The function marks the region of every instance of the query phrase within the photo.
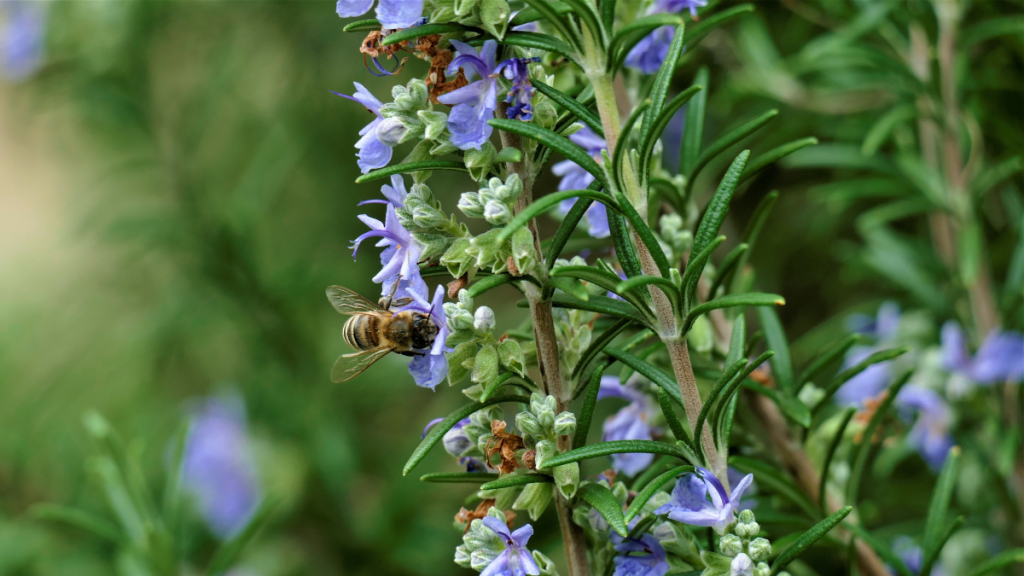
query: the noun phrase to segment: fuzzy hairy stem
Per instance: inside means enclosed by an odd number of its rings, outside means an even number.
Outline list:
[[[543,394],[555,396],[557,403],[556,413],[568,410],[572,399],[572,391],[563,383],[551,303],[543,300],[540,289],[531,282],[522,282],[523,288],[528,302],[533,324]],[[572,503],[556,490],[556,507],[564,543],[569,576],[590,576],[583,530],[572,521]],[[506,164],[509,173],[518,174],[523,183],[523,190],[518,199],[514,210],[517,215],[532,202],[532,188],[534,180],[528,156],[524,154],[520,162]],[[535,275],[543,282],[547,278],[536,221],[530,220],[528,227],[533,237],[535,252],[540,257]],[[518,135],[500,131],[500,136],[503,147],[514,147],[523,151],[522,138]],[[571,451],[571,437],[562,435],[557,438],[557,445],[560,451]],[[507,118],[508,104],[500,102],[497,111],[499,118]]]
[[[653,301],[655,313],[658,319],[659,336],[666,345],[670,355],[674,372],[684,401],[684,406],[691,428],[695,425],[703,404],[692,368],[685,339],[679,335],[675,315],[671,303],[661,290],[652,286],[649,289]],[[598,110],[608,147],[608,155],[612,156],[621,134],[620,105],[613,80],[602,66],[593,66],[599,60],[590,53],[597,50],[592,41],[586,41],[587,59],[592,65],[585,72],[593,87]],[[727,463],[718,453],[709,428],[706,423],[700,436],[709,468],[728,490]],[[626,196],[645,220],[647,213],[646,193],[642,190],[632,169],[631,162],[625,161],[623,167]],[[661,276],[650,252],[634,231],[634,237],[643,273],[652,276]]]
[[[761,423],[776,454],[812,502],[819,501],[819,488],[820,477],[800,443],[796,441],[790,433],[790,426],[774,402],[759,394],[751,394],[751,404],[754,413]],[[862,576],[886,576],[890,573],[873,549],[861,540],[857,539],[855,547],[859,572]],[[827,498],[827,513],[833,513],[842,507],[834,498]],[[836,530],[846,538],[852,537],[849,532],[837,527]]]

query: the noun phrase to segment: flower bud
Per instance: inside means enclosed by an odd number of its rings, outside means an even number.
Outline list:
[[[467,310],[460,305],[455,303],[445,303],[443,307],[449,324],[455,331],[473,329],[474,321],[473,315]]]
[[[743,552],[743,544],[741,538],[734,534],[726,534],[721,539],[719,544],[721,553],[730,557],[734,557]]]
[[[465,432],[464,426],[461,422],[444,434],[442,441],[445,449],[451,456],[459,457],[463,455],[474,447],[474,443]]]
[[[436,140],[443,134],[447,124],[447,115],[441,112],[425,110],[421,110],[417,112],[417,118],[425,124],[425,132],[424,137],[428,140]]]
[[[414,222],[418,227],[425,228],[433,228],[444,225],[447,221],[445,215],[433,207],[426,204],[422,204],[413,210],[413,218]]]
[[[572,412],[564,411],[556,416],[554,423],[554,432],[556,436],[566,435],[570,435],[574,433],[576,428],[576,417]]]
[[[748,524],[755,521],[755,515],[753,511],[754,510],[746,509],[739,513],[738,519],[739,523]]]
[[[477,192],[466,192],[461,195],[457,207],[467,216],[473,218],[479,218],[483,217],[484,213],[483,205]]]
[[[455,563],[464,568],[470,568],[471,562],[470,552],[465,544],[457,546],[455,554]]]
[[[531,520],[536,521],[544,511],[552,500],[553,492],[553,485],[546,483],[533,483],[526,486],[512,505],[512,510],[527,510]]]
[[[752,560],[746,554],[740,553],[733,560],[730,566],[730,576],[753,576],[753,570],[754,568]]]
[[[759,562],[754,571],[754,576],[771,576],[771,568],[767,563],[763,562]],[[780,571],[777,576],[790,576],[790,574],[786,571]]]
[[[577,462],[556,467],[553,471],[555,483],[562,495],[567,498],[571,498],[575,495],[579,485],[579,467]]]
[[[748,545],[748,551],[752,559],[756,561],[760,561],[767,560],[773,551],[770,542],[764,538],[756,538]]]
[[[474,327],[478,332],[485,333],[489,333],[495,327],[495,316],[493,310],[486,306],[482,306],[476,309],[474,317]]]
[[[468,310],[472,308],[474,302],[473,298],[466,289],[461,289],[458,294],[458,299],[459,305]]]
[[[555,443],[551,440],[546,439],[538,441],[535,449],[537,454],[536,459],[536,464],[538,469],[545,469],[545,462],[557,455],[557,449]]]
[[[500,554],[487,548],[478,548],[471,553],[471,568],[476,571],[480,572],[493,562]]]
[[[508,223],[512,217],[512,213],[509,207],[505,203],[495,200],[493,200],[486,203],[483,214],[488,223],[496,226],[500,226]]]
[[[382,143],[390,147],[398,145],[409,130],[400,118],[395,117],[383,120],[377,127],[376,132],[377,139]]]
[[[517,413],[516,420],[516,427],[524,433],[533,436],[539,436],[543,434],[543,429],[539,422],[533,414],[527,411]]]

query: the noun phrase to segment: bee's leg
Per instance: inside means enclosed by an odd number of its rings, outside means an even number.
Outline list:
[[[382,308],[386,310],[390,310],[396,293],[401,280],[401,275],[398,276],[388,296],[381,298],[378,303]]]
[[[410,350],[406,351],[396,351],[396,353],[405,356],[410,357],[425,356],[426,352],[414,350]]]

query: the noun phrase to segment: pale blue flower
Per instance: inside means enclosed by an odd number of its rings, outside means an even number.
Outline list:
[[[658,71],[664,62],[673,39],[675,31],[674,26],[663,26],[658,28],[635,45],[627,55],[625,62],[626,66],[637,70],[644,74],[652,74]],[[697,19],[697,8],[706,6],[709,0],[656,0],[647,11],[647,15],[662,13],[678,13],[688,9],[694,19]]]
[[[923,549],[910,538],[905,536],[900,536],[894,540],[892,549],[908,569],[913,573],[920,576],[944,576],[944,571],[941,562],[936,562],[933,566],[930,575],[921,575],[920,572],[923,567]],[[897,572],[893,568],[889,567],[890,572],[895,575]]]
[[[945,400],[936,392],[923,386],[909,385],[901,390],[896,399],[896,404],[905,420],[913,420],[914,424],[907,436],[908,443],[917,450],[929,466],[934,470],[940,469],[945,461],[948,451],[954,444],[950,431],[952,424],[952,414]]]
[[[584,190],[596,179],[593,175],[571,160],[565,160],[555,164],[551,169],[554,174],[561,177],[558,187],[558,191],[571,190]],[[582,148],[597,161],[601,162],[601,153],[607,149],[607,142],[588,127],[584,127],[569,137],[571,141]],[[588,234],[596,238],[605,238],[610,236],[607,212],[605,205],[599,202],[593,202],[585,213],[589,226]],[[578,199],[572,198],[562,201],[559,205],[559,211],[566,215]]]
[[[421,290],[412,288],[407,289],[404,295],[413,299],[411,303],[397,309],[395,313],[407,310],[414,310],[428,314],[438,330],[432,347],[428,350],[416,351],[423,354],[414,356],[409,365],[409,371],[418,386],[433,389],[446,378],[448,371],[448,363],[445,352],[453,351],[445,346],[449,331],[443,307],[445,288],[442,284],[436,288],[432,301],[427,300],[428,293],[425,287]]]
[[[671,500],[655,510],[655,514],[668,514],[669,519],[696,526],[712,527],[721,535],[727,526],[735,520],[736,512],[743,493],[753,481],[753,474],[748,474],[734,487],[731,494],[727,493],[719,480],[708,470],[697,467],[698,472],[686,474],[679,479],[671,494]]]
[[[357,257],[358,248],[363,241],[370,238],[380,238],[376,246],[385,248],[381,254],[382,269],[371,279],[376,283],[382,283],[382,295],[390,295],[395,281],[400,282],[397,294],[400,297],[407,292],[427,294],[427,287],[421,276],[418,264],[422,249],[420,244],[399,222],[394,205],[388,204],[384,223],[365,214],[358,216],[371,230],[357,237],[353,243],[353,259]]]
[[[220,538],[227,538],[245,526],[257,506],[260,496],[256,473],[247,432],[244,406],[239,396],[208,398],[193,411],[191,425],[185,442],[182,465],[182,479],[184,488],[195,497],[200,511],[211,531]]]
[[[482,521],[484,525],[503,539],[506,549],[481,572],[480,576],[535,576],[540,574],[539,568],[526,546],[533,533],[532,525],[527,524],[510,533],[505,523],[491,516],[486,516]]]
[[[883,349],[884,345],[893,341],[897,335],[901,317],[901,311],[895,302],[885,302],[880,307],[876,317],[860,314],[851,316],[849,320],[850,328],[854,331],[873,338],[875,342],[873,346],[860,345],[854,346],[847,352],[841,370],[846,370],[858,364],[874,353]],[[843,384],[835,395],[836,401],[845,406],[860,406],[865,399],[875,397],[887,388],[892,379],[891,361],[873,364]]]
[[[955,322],[948,322],[943,326],[941,335],[943,355],[943,367],[976,383],[986,385],[1002,382],[1017,382],[1024,381],[1024,335],[1011,331],[993,331],[985,339],[973,357],[969,354],[963,332]]]
[[[424,0],[378,0],[376,12],[377,18],[384,29],[395,29],[408,28],[417,24],[422,17]],[[338,16],[344,18],[360,16],[368,12],[373,5],[374,0],[337,0],[336,9]]]
[[[42,2],[21,0],[0,0],[0,19],[3,23],[0,33],[0,77],[13,81],[23,80],[33,75],[43,65],[43,54],[46,25],[44,6]]]
[[[453,106],[448,118],[448,127],[451,134],[451,143],[461,149],[479,149],[491,136],[493,129],[487,122],[493,118],[497,103],[497,93],[498,87],[496,79],[498,64],[496,60],[497,42],[491,39],[484,43],[479,52],[471,46],[457,40],[451,40],[452,45],[456,48],[457,54],[447,69],[447,74],[455,74],[461,67],[468,81],[479,76],[479,80],[439,97],[438,102]]]
[[[616,533],[611,533],[611,539],[615,550],[621,553],[613,559],[615,569],[612,576],[664,576],[670,568],[665,551],[659,541],[652,534],[644,534],[639,538],[622,537]],[[639,519],[637,518],[630,522],[629,529],[633,528]]]
[[[649,421],[653,411],[653,403],[648,396],[636,389],[621,385],[617,376],[605,376],[601,378],[598,400],[611,397],[623,398],[631,402],[606,420],[603,427],[603,441],[628,440],[652,440]],[[612,454],[612,467],[627,476],[632,477],[649,466],[655,455],[644,453]]]
[[[359,132],[360,137],[355,146],[358,159],[357,163],[363,175],[374,169],[384,168],[390,161],[393,153],[392,149],[380,140],[377,135],[377,129],[383,121],[380,111],[382,103],[375,97],[360,83],[354,82],[357,92],[351,96],[335,92],[333,93],[344,98],[355,101],[361,104],[374,114],[375,118]]]

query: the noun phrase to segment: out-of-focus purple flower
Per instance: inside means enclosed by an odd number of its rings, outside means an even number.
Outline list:
[[[670,501],[655,510],[655,514],[668,514],[670,519],[696,526],[713,527],[720,535],[725,529],[735,518],[735,513],[744,492],[754,479],[752,473],[745,476],[733,489],[731,494],[727,494],[722,483],[708,470],[698,467],[698,473],[687,474],[680,478],[672,492]]]
[[[911,572],[920,576],[944,576],[944,571],[940,561],[934,564],[930,575],[921,575],[920,572],[923,567],[923,549],[910,538],[905,536],[900,536],[894,540],[892,549],[904,564]],[[892,567],[888,567],[890,572],[895,575],[897,572]]]
[[[616,293],[610,291],[606,293],[608,297],[619,300],[624,301],[624,299]],[[616,269],[616,273],[621,280],[625,281],[627,278],[624,272],[620,269]]]
[[[901,315],[898,305],[890,300],[881,305],[875,318],[862,314],[854,315],[848,320],[851,330],[874,338],[876,342],[873,346],[854,345],[847,353],[841,370],[846,370],[858,364],[874,353],[880,350],[882,345],[893,340],[897,336]],[[887,387],[892,378],[890,361],[873,364],[849,380],[836,392],[835,399],[842,405],[860,406],[865,399],[875,397]]]
[[[448,362],[445,353],[452,351],[444,345],[449,332],[443,307],[445,288],[442,284],[436,288],[432,302],[427,300],[428,293],[425,287],[421,290],[409,288],[404,294],[413,299],[411,303],[396,310],[396,313],[407,310],[414,310],[428,314],[438,330],[432,348],[428,350],[423,350],[424,354],[415,356],[409,364],[409,371],[418,386],[434,389],[448,374]]]
[[[595,180],[594,176],[571,160],[565,160],[555,164],[551,169],[554,174],[561,177],[558,187],[558,191],[571,190],[584,190]],[[581,130],[571,135],[570,140],[582,148],[597,161],[601,162],[601,152],[607,149],[607,142],[588,127],[584,126]],[[606,208],[601,202],[594,202],[585,213],[589,226],[588,234],[596,238],[605,238],[610,236],[610,232]],[[566,215],[578,199],[566,199],[559,204],[559,211]]]
[[[423,0],[378,0],[376,15],[383,28],[390,29],[396,29],[412,27],[420,21],[423,10]],[[372,6],[374,0],[338,0],[336,7],[337,14],[343,18],[360,16],[368,12]]]
[[[664,549],[658,540],[651,534],[643,534],[641,538],[625,538],[613,532],[611,538],[615,550],[621,553],[614,558],[615,569],[612,576],[664,576],[670,568]],[[630,528],[636,524],[635,520],[631,523]]]
[[[375,97],[360,83],[354,82],[357,91],[354,95],[350,96],[336,92],[334,94],[360,103],[376,116],[374,120],[358,132],[361,137],[356,144],[358,162],[361,172],[365,174],[374,169],[382,168],[388,164],[392,157],[392,148],[383,143],[377,136],[377,128],[383,121],[380,111],[382,103]]]
[[[31,76],[42,66],[46,21],[43,3],[36,1],[14,0],[0,0],[0,19],[4,22],[0,32],[0,77],[12,81],[23,80]]]
[[[623,398],[631,402],[606,420],[603,427],[603,441],[626,440],[652,440],[649,421],[653,408],[652,400],[638,390],[620,384],[616,376],[604,376],[601,381],[597,400],[612,397]],[[614,469],[632,477],[650,465],[654,458],[653,454],[640,453],[612,454],[612,465]]]
[[[494,72],[503,74],[505,78],[511,81],[512,85],[507,94],[506,103],[511,104],[506,115],[511,119],[526,121],[532,120],[532,110],[531,99],[536,89],[530,85],[528,63],[539,62],[540,58],[512,58],[504,61],[498,65]]]
[[[371,238],[381,238],[376,246],[385,248],[381,254],[382,269],[371,279],[376,283],[382,283],[382,295],[390,295],[394,282],[399,281],[398,295],[408,292],[427,294],[427,287],[420,274],[418,263],[422,248],[409,231],[404,228],[399,221],[394,206],[388,204],[384,223],[365,214],[358,216],[371,230],[357,237],[353,243],[353,258],[356,258],[359,245],[365,240]]]
[[[471,423],[470,418],[465,418],[454,425],[449,431],[444,434],[442,441],[445,449],[451,456],[460,457],[468,450],[474,446],[474,444],[464,431],[464,427]]]
[[[986,385],[1007,381],[1016,382],[1024,380],[1024,335],[1011,331],[1000,332],[994,331],[987,336],[973,357],[969,354],[964,334],[955,322],[948,322],[943,326],[941,335],[943,356],[943,367],[976,383]]]
[[[908,385],[902,389],[896,399],[896,404],[905,420],[912,420],[916,412],[916,419],[907,437],[908,443],[917,450],[932,469],[937,470],[941,468],[949,450],[954,444],[953,439],[949,432],[952,424],[952,414],[947,404],[938,393],[922,386]]]
[[[503,539],[506,549],[483,570],[480,576],[521,576],[528,575],[535,576],[540,574],[539,568],[526,546],[533,533],[532,525],[527,524],[510,533],[505,523],[491,516],[487,516],[482,521],[486,527],[493,531]]]
[[[663,64],[674,36],[675,28],[671,26],[663,26],[658,28],[635,45],[627,55],[625,65],[639,71],[644,74],[652,74],[658,71]],[[656,0],[647,11],[647,15],[662,13],[678,13],[688,9],[695,20],[697,16],[697,8],[707,6],[707,0]]]
[[[257,505],[260,496],[255,468],[246,430],[246,417],[241,398],[233,396],[206,399],[193,413],[191,426],[185,442],[182,466],[182,480],[185,487],[196,499],[201,513],[212,532],[222,538],[229,537],[246,524]]]
[[[741,511],[749,509],[752,510],[756,508],[758,504],[758,500],[754,497],[758,492],[758,488],[756,483],[752,479],[744,494],[747,498],[740,500],[736,508]],[[737,486],[743,480],[744,476],[741,472],[732,467],[727,467],[727,477],[731,486]]]

